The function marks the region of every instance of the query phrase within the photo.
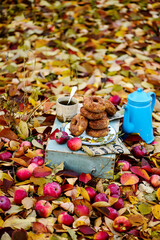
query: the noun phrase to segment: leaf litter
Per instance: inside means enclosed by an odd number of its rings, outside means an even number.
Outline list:
[[[69,239],[91,239],[90,234],[102,230],[106,231],[109,235],[109,239],[151,239],[155,240],[160,238],[159,223],[160,218],[159,187],[152,186],[150,179],[153,174],[160,174],[159,146],[160,120],[159,108],[160,86],[160,21],[159,14],[160,4],[156,1],[133,1],[129,0],[101,1],[52,1],[48,0],[26,1],[21,0],[15,1],[3,0],[1,5],[0,26],[0,149],[5,155],[0,157],[0,165],[3,176],[0,180],[0,195],[9,197],[11,201],[11,208],[6,212],[1,210],[0,224],[1,228],[0,235],[1,239]],[[147,146],[140,138],[136,140],[132,136],[124,141],[129,150],[136,142],[145,145],[148,153],[144,164],[139,160],[130,156],[118,155],[116,159],[128,160],[131,165],[131,171],[124,172],[115,166],[114,180],[94,178],[92,175],[83,173],[79,176],[72,171],[66,171],[63,164],[54,168],[46,166],[40,166],[34,170],[30,179],[22,182],[16,177],[16,172],[19,167],[27,167],[34,156],[44,156],[44,152],[56,114],[55,102],[58,97],[69,94],[73,85],[78,87],[75,97],[82,103],[83,96],[94,95],[109,97],[116,94],[121,98],[120,107],[127,103],[127,95],[141,86],[145,92],[154,91],[157,97],[153,115],[153,122],[155,141]],[[106,188],[113,180],[119,184],[121,191],[121,196],[125,203],[125,207],[119,210],[119,214],[128,217],[133,227],[124,234],[120,234],[113,229],[113,221],[107,217],[108,213],[106,206],[114,204]],[[35,203],[39,197],[46,199],[53,205],[53,211],[51,217],[45,218],[39,218],[34,209]],[[61,197],[57,201],[47,196],[43,197],[43,188],[45,184],[54,181],[59,182],[63,190]],[[106,193],[111,200],[107,203],[93,203],[85,189],[87,185],[95,189],[97,193]],[[74,217],[74,224],[69,227],[58,225],[56,211],[69,211]],[[28,196],[22,202],[21,206],[16,205],[13,200],[14,186],[21,188],[22,184],[26,188]],[[90,216],[77,217],[74,211],[75,200],[90,208]],[[23,141],[30,141],[30,146],[25,149],[20,147]],[[6,158],[6,152],[10,152],[13,157]]]

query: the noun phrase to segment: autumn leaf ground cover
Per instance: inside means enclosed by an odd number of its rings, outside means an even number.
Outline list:
[[[48,239],[52,240],[81,239],[160,239],[160,167],[159,163],[160,159],[160,105],[159,101],[160,93],[160,2],[155,0],[106,0],[62,1],[42,0],[2,0],[0,4],[0,149],[0,196],[6,196],[10,201],[8,209],[0,208],[0,238],[4,240],[17,239],[25,240]],[[75,97],[82,103],[84,96],[97,95],[108,99],[117,94],[121,100],[117,107],[121,107],[127,103],[127,96],[141,86],[145,92],[155,92],[157,99],[153,114],[153,127],[155,138],[154,142],[148,145],[137,135],[130,135],[122,140],[130,151],[131,155],[117,155],[116,159],[114,179],[110,180],[106,179],[96,178],[88,173],[79,175],[72,171],[65,170],[63,164],[51,168],[44,162],[46,145],[54,122],[56,113],[55,104],[57,98],[70,93],[72,86],[78,87]],[[113,207],[120,197],[124,204],[117,211],[118,216],[126,216],[131,225],[129,229],[120,233],[113,228],[114,219],[109,217],[108,207]],[[45,195],[43,190],[45,185],[54,181],[58,183],[61,189],[60,196],[56,197]],[[45,206],[48,202],[52,209],[50,215],[39,216],[35,208],[36,203],[41,200],[45,200]],[[86,187],[92,187],[97,194],[102,193],[107,197],[107,201],[95,202],[87,192]],[[73,218],[72,223],[68,226],[57,219],[61,212],[68,212]],[[139,158],[133,154],[133,148],[140,145],[148,151],[144,156]],[[119,196],[112,196],[108,186],[115,182],[120,191]],[[81,216],[76,211],[77,205],[85,206],[89,212]],[[15,198],[15,191],[21,188],[25,198],[18,202]],[[128,161],[129,169],[124,169],[122,164],[117,164],[119,160]],[[102,231],[107,233],[104,238],[97,238],[97,233]],[[39,156],[39,165],[35,167],[33,158]],[[152,182],[153,175],[157,175],[156,182]],[[24,167],[22,175],[16,172]],[[120,135],[123,136],[120,124]]]

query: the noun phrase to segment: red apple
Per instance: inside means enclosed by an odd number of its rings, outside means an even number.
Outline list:
[[[28,169],[29,169],[32,174],[34,170],[34,169],[38,167],[39,166],[35,163],[31,163],[30,165],[29,163]]]
[[[90,212],[88,207],[84,205],[76,205],[75,208],[75,213],[78,217],[83,216],[89,216],[89,214]]]
[[[124,202],[122,198],[119,198],[118,201],[113,204],[113,209],[114,207],[117,211],[118,210],[124,207]]]
[[[12,155],[10,152],[2,152],[4,153],[0,153],[0,160],[5,161],[6,161],[13,156]]]
[[[96,192],[92,187],[86,187],[85,190],[87,191],[89,196],[91,200],[93,200],[97,193]]]
[[[109,237],[108,233],[104,231],[100,231],[96,233],[95,233],[93,237],[94,240],[107,240]]]
[[[153,174],[150,178],[151,183],[153,187],[160,187],[160,176],[156,174]]]
[[[19,188],[21,189],[17,189],[14,193],[14,200],[15,204],[20,205],[21,204],[23,199],[26,197],[27,197],[27,193],[25,189]]]
[[[40,156],[37,156],[32,158],[30,163],[35,163],[40,166],[44,164],[45,162],[44,158]]]
[[[110,101],[115,105],[119,105],[121,101],[121,99],[118,95],[114,95],[110,97],[109,100]]]
[[[99,193],[95,196],[94,201],[96,202],[103,201],[108,202],[108,199],[105,193]]]
[[[57,182],[53,182],[51,183],[47,183],[44,187],[43,191],[44,195],[48,195],[53,197],[57,199],[61,194],[61,187]]]
[[[63,144],[67,142],[69,138],[68,134],[64,131],[58,129],[58,128],[56,129],[55,129],[53,133],[50,133],[52,134],[48,137],[52,140],[54,140],[59,144]]]
[[[69,215],[67,212],[63,212],[59,214],[58,219],[58,223],[67,225],[67,226],[71,225],[74,221],[74,220],[73,216]]]
[[[27,168],[19,168],[21,169],[17,170],[16,175],[17,176],[19,180],[24,181],[30,178],[31,176],[31,171]]]
[[[35,210],[40,217],[46,218],[50,216],[52,212],[52,206],[48,201],[44,200],[40,200],[36,202],[35,206]]]
[[[5,196],[0,196],[0,209],[3,209],[1,210],[6,211],[10,209],[11,205],[9,198]]]
[[[109,209],[109,214],[107,216],[109,219],[114,220],[117,216],[118,218],[118,214],[117,210],[111,207],[107,207],[108,211]]]
[[[109,184],[107,187],[107,189],[110,189],[110,193],[111,197],[113,195],[119,195],[120,197],[120,189],[118,185],[113,183]]]
[[[79,151],[77,150],[81,149],[82,145],[82,142],[80,138],[76,137],[69,139],[67,143],[68,148],[73,151]]]
[[[133,155],[137,158],[142,158],[142,157],[147,155],[147,150],[145,149],[146,148],[140,145],[136,145],[138,146],[133,147],[132,151]]]
[[[113,226],[113,227],[116,231],[121,233],[126,231],[130,229],[131,228],[131,224],[128,218],[124,216],[118,216],[118,217],[114,219]]]
[[[127,161],[123,160],[119,160],[117,163],[117,166],[121,168],[122,171],[128,171],[130,168],[130,163]]]

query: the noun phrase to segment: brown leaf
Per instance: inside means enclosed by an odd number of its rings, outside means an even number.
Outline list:
[[[95,230],[90,227],[86,225],[82,225],[78,227],[78,231],[79,231],[85,235],[93,235],[95,232]]]
[[[15,230],[12,234],[12,240],[27,240],[28,239],[27,232],[23,229],[19,229],[21,230]]]
[[[28,165],[23,159],[19,158],[10,158],[11,160],[17,163],[22,166],[27,167],[28,167]]]
[[[133,214],[135,215],[130,215],[128,218],[132,225],[132,226],[136,226],[137,227],[143,225],[145,222],[146,224],[146,218],[144,217],[140,214]]]
[[[51,168],[44,166],[38,166],[38,167],[34,169],[33,174],[34,177],[40,178],[45,177],[51,174],[52,171]]]
[[[47,227],[45,227],[42,223],[38,222],[33,222],[32,225],[32,231],[37,234],[40,233],[47,233],[48,231]]]
[[[0,132],[0,137],[4,137],[9,139],[10,140],[15,140],[19,137],[9,128],[5,128],[1,131]]]

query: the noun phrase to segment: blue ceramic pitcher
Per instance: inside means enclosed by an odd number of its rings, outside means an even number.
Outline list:
[[[156,99],[156,96],[154,92],[145,93],[142,89],[143,88],[139,88],[134,92],[128,95],[127,99],[128,99],[127,105],[123,108],[125,108],[123,123],[122,129],[123,127],[124,132],[129,134],[132,133],[139,133],[142,139],[147,143],[151,143],[154,139],[152,123],[152,111],[153,111]]]

